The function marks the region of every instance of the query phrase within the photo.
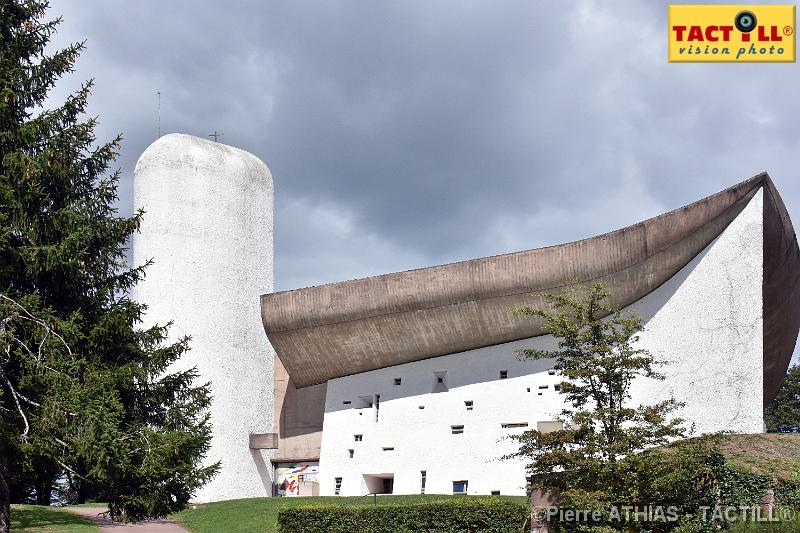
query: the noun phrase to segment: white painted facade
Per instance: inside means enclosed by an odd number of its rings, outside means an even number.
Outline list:
[[[562,409],[562,399],[553,387],[562,380],[549,372],[547,362],[523,362],[516,359],[515,350],[525,347],[553,348],[554,338],[543,336],[338,378],[328,381],[319,472],[320,495],[339,495],[353,496],[382,490],[383,478],[392,478],[394,494],[421,493],[421,472],[425,471],[425,493],[453,493],[453,482],[468,481],[468,494],[525,494],[524,461],[501,461],[500,457],[515,450],[515,443],[504,437],[527,428],[502,428],[502,424],[526,424],[535,429],[537,422],[553,420]],[[639,380],[633,387],[633,403],[652,403],[671,396],[686,404],[679,414],[695,426],[695,434],[723,430],[745,433],[763,432],[762,400],[763,370],[762,326],[763,198],[760,190],[727,229],[674,277],[628,309],[643,317],[646,326],[639,343],[658,358],[670,362],[663,370],[666,381]],[[463,426],[463,432],[454,434],[453,426]],[[507,378],[500,379],[501,371],[507,371]],[[436,381],[444,372],[444,384]]]
[[[134,206],[146,210],[140,233],[133,238],[133,261],[138,266],[153,258],[154,262],[135,291],[137,299],[148,305],[147,324],[173,322],[171,340],[191,335],[190,350],[175,366],[174,370],[196,366],[200,373],[199,383],[211,382],[213,439],[206,463],[223,462],[219,475],[197,493],[194,500],[204,502],[256,496],[268,496],[272,494],[271,451],[249,450],[249,434],[273,432],[273,350],[266,337],[260,320],[259,295],[273,291],[273,187],[271,173],[264,163],[245,151],[188,135],[170,134],[155,141],[141,156],[136,166],[134,182]]]

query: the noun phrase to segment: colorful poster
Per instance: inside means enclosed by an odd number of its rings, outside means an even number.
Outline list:
[[[319,473],[319,467],[318,463],[295,463],[291,464],[283,463],[276,464],[276,482],[279,496],[312,496],[312,485],[316,480]]]

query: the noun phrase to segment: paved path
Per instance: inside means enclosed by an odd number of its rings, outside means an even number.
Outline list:
[[[187,530],[181,527],[174,522],[166,519],[150,520],[133,524],[114,523],[109,519],[100,514],[108,510],[106,507],[66,507],[62,509],[80,514],[92,520],[99,526],[102,533],[124,533],[124,530],[128,530],[132,533],[189,533]]]

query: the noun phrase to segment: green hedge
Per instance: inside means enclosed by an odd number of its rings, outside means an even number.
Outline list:
[[[476,532],[480,531],[503,532],[520,532],[529,522],[529,509],[525,506],[509,501],[489,498],[483,499],[466,498],[428,503],[351,506],[341,505],[298,506],[279,510],[278,529],[281,533],[308,533],[313,532],[344,533],[359,532],[382,533],[395,533],[407,531],[448,532]]]
[[[787,506],[796,509],[800,509],[800,480],[782,480],[775,485],[775,494],[781,505]]]

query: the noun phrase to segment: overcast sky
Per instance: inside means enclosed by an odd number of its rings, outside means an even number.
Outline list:
[[[90,112],[100,116],[100,139],[123,132],[121,210],[128,214],[132,207],[131,177],[137,156],[157,137],[156,91],[161,91],[161,130],[206,136],[214,130],[223,132],[222,142],[248,150],[266,162],[275,177],[275,289],[289,289],[566,242],[622,227],[704,197],[766,169],[770,172],[796,223],[800,223],[799,73],[796,64],[668,64],[666,57],[666,2],[400,1],[206,1],[54,0],[50,14],[64,16],[57,42],[88,40],[75,74],[61,83],[55,96],[60,98],[86,77],[96,79]]]

